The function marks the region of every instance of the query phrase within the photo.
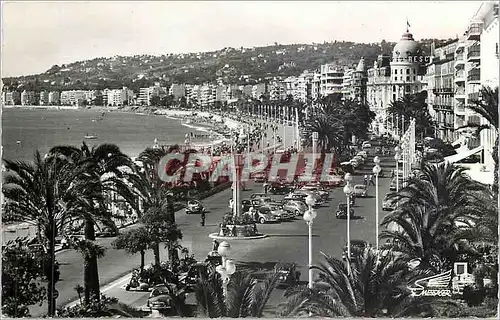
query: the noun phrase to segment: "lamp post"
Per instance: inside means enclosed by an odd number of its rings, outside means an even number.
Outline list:
[[[312,227],[313,221],[317,215],[317,213],[315,209],[311,209],[312,205],[311,205],[309,209],[304,213],[303,218],[308,226],[308,251],[309,255],[308,262],[308,287],[311,288],[313,287],[312,260]]]
[[[318,138],[318,132],[313,132],[312,135],[312,140],[313,156],[312,171],[314,175],[314,169],[316,162],[316,153]]]
[[[378,254],[379,246],[379,186],[378,182],[379,174],[381,170],[380,163],[380,159],[377,155],[374,159],[375,166],[373,168],[373,172],[375,175],[376,180],[375,184],[376,190],[376,238],[376,248]]]
[[[227,287],[230,277],[236,270],[236,266],[233,261],[228,259],[231,249],[230,243],[223,241],[218,248],[218,252],[222,259],[222,265],[216,266],[216,270],[221,276],[223,283],[223,293],[225,298],[227,298]]]
[[[399,192],[399,167],[400,153],[400,149],[397,145],[395,148],[395,154],[394,158],[396,162],[396,191]]]
[[[351,185],[352,177],[350,173],[347,173],[344,178],[346,182],[346,184],[343,189],[347,199],[347,212],[346,217],[347,215],[347,256],[349,260],[350,258],[350,254],[351,250],[350,243],[350,199],[353,192],[353,189]]]

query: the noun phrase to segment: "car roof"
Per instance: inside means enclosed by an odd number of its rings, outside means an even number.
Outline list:
[[[361,188],[359,187],[363,188],[366,188],[366,186],[361,184],[358,184],[353,187],[355,188]]]

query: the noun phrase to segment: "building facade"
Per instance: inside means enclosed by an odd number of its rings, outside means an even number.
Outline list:
[[[21,93],[17,91],[7,91],[6,93],[5,91],[5,96],[4,101],[5,105],[20,105],[21,103]]]
[[[28,91],[24,90],[21,94],[20,99],[21,105],[25,106],[30,105],[34,105],[37,103],[36,98],[35,92],[31,91]]]
[[[387,108],[392,101],[392,94],[391,71],[390,67],[391,55],[379,55],[374,63],[374,67],[367,70],[367,103],[369,104],[370,108],[376,115],[373,125],[374,132],[381,134],[386,133],[388,128],[392,127],[392,121],[387,112]]]
[[[440,47],[435,49],[433,58],[431,56],[431,61],[427,66],[426,80],[427,86],[427,101],[430,113],[433,118],[435,125],[435,133],[436,137],[448,142],[452,143],[455,139],[453,132],[455,123],[454,116],[454,109],[455,101],[454,97],[455,89],[455,54],[459,40],[455,39],[447,43]]]
[[[52,105],[59,105],[60,103],[60,93],[57,91],[50,91],[48,95],[49,104]]]
[[[340,94],[342,93],[344,78],[344,69],[339,67],[334,64],[325,64],[320,67],[320,95],[324,97],[335,93]]]

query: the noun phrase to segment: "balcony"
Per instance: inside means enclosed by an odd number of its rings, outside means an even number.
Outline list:
[[[472,22],[469,26],[469,27],[466,33],[467,39],[468,40],[480,40],[480,36],[482,31],[482,22]]]
[[[468,94],[468,102],[474,101],[478,101],[480,98],[480,97],[479,93],[472,93]]]
[[[433,93],[436,95],[441,95],[452,94],[453,96],[454,92],[453,88],[449,87],[443,87],[439,88],[435,88],[433,89]]]
[[[465,99],[465,90],[464,88],[460,88],[455,91],[454,97],[457,99]]]
[[[454,107],[454,110],[455,114],[464,115],[465,115],[466,110],[465,109],[465,105],[463,104],[459,104]]]
[[[475,45],[470,47],[467,54],[467,62],[472,62],[481,60],[480,59],[480,47],[479,45]]]
[[[468,72],[467,81],[472,84],[479,84],[480,82],[480,69],[476,68],[473,68]]]
[[[460,82],[465,82],[465,72],[464,70],[460,70],[456,72],[455,75],[454,81],[455,83]]]

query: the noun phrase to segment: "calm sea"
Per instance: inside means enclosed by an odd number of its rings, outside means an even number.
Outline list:
[[[32,160],[36,148],[44,155],[52,147],[58,145],[67,145],[80,146],[84,140],[90,145],[95,145],[105,143],[112,143],[118,145],[122,151],[132,157],[136,156],[147,147],[153,145],[155,137],[162,144],[184,143],[185,134],[194,129],[183,126],[180,121],[166,118],[161,116],[144,115],[120,112],[101,112],[93,110],[42,110],[15,108],[3,109],[2,122],[2,136],[3,158],[10,159]],[[99,138],[93,140],[85,140],[85,135],[94,135]]]

